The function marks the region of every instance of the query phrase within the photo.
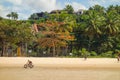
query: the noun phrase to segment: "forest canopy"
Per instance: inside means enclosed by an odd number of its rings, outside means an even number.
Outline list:
[[[54,10],[49,13],[50,12],[45,12],[35,13],[31,14],[31,15],[28,20],[17,20],[19,15],[15,12],[10,12],[12,13],[5,15],[10,19],[7,19],[0,17],[0,56],[69,56],[69,53],[72,53],[72,56],[74,56],[78,57],[83,55],[83,51],[87,53],[91,56],[92,56],[115,57],[116,53],[120,50],[120,6],[116,5],[117,6],[110,5],[109,7],[105,8],[103,6],[97,5],[91,7],[87,10],[80,10],[76,12],[74,12],[74,8],[70,5],[66,5],[66,7],[62,10]]]

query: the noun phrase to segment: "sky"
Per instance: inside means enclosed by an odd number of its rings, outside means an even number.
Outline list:
[[[25,20],[29,18],[27,17],[30,17],[31,14],[41,12],[45,12],[45,11],[49,12],[53,10],[58,10],[58,9],[60,10],[65,8],[65,6],[69,4],[70,6],[71,4],[75,11],[76,11],[80,9],[88,9],[88,8],[93,6],[97,4],[105,7],[106,8],[110,5],[120,5],[120,0],[0,0],[0,16],[5,17],[3,18],[8,18],[5,16],[11,12],[17,12],[19,16],[17,17],[21,20]]]

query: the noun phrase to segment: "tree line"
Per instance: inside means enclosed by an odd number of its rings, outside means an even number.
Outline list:
[[[70,5],[66,5],[66,7],[62,10],[54,10],[54,11],[50,13],[46,12],[43,12],[40,14],[35,13],[30,16],[28,20],[17,20],[18,16],[17,12],[12,12],[6,16],[10,18],[8,19],[0,18],[0,38],[1,42],[0,43],[0,51],[1,56],[76,56],[76,57],[80,56],[80,57],[84,55],[85,54],[92,56],[115,57],[116,53],[116,52],[120,50],[120,6],[116,5],[117,6],[110,5],[109,7],[105,8],[103,6],[97,5],[91,7],[87,10],[81,10],[84,12],[74,12],[74,8]]]

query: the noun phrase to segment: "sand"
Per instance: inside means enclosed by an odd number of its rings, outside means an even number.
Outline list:
[[[39,58],[33,57],[0,57],[0,80],[107,80],[105,79],[112,80],[120,80],[120,62],[116,62],[118,61],[114,58],[88,58],[86,61],[82,58],[54,58],[49,57],[45,58],[43,57]],[[32,61],[34,65],[34,68],[30,69],[24,69],[23,66],[27,61],[28,59]]]
[[[34,57],[0,57],[0,67],[23,67],[23,65],[28,61],[26,60],[31,60],[33,63],[35,67],[40,67],[55,68],[53,67],[58,68],[120,68],[120,63],[118,63],[116,58],[88,58],[86,61],[82,58],[56,58],[52,57],[54,58],[48,57],[47,58],[41,57],[42,58]]]

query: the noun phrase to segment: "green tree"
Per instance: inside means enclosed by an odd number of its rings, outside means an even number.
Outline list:
[[[12,14],[8,14],[6,15],[10,20],[11,15]]]
[[[117,34],[119,32],[119,28],[118,25],[120,21],[119,15],[116,10],[114,6],[110,6],[107,10],[105,17],[106,17],[105,31],[105,32],[108,36],[113,35],[113,36]]]
[[[74,12],[74,10],[72,6],[70,5],[66,5],[65,9],[64,7],[65,12],[66,10],[68,14],[73,14]]]
[[[119,40],[118,36],[119,36],[120,29],[118,28],[120,27],[119,24],[120,20],[119,16],[120,16],[117,9],[114,7],[117,7],[112,5],[108,7],[106,11],[106,14],[104,15],[105,17],[105,24],[102,28],[101,26],[103,33],[103,35],[101,41],[102,41],[101,44],[101,49],[100,47],[101,51],[105,51],[103,52],[111,50],[114,51],[115,49],[116,47],[117,49],[117,44],[116,44],[117,42],[119,46],[119,41],[117,40]]]
[[[101,27],[104,23],[105,18],[104,17],[99,15],[97,12],[92,10],[93,11],[89,10],[91,11],[88,11],[88,15],[86,16],[87,18],[86,23],[87,25],[85,31],[86,34],[89,38],[89,47],[87,48],[90,48],[95,38],[99,38],[100,36],[101,34],[102,36]]]
[[[39,16],[35,13],[33,14],[28,18],[31,20],[35,20],[39,19]]]
[[[101,27],[104,26],[105,22],[105,18],[104,16],[105,12],[104,8],[98,5],[96,5],[94,6],[89,8],[89,10],[84,11],[82,15],[77,15],[77,20],[76,18],[77,23],[77,27],[73,29],[75,29],[74,33],[75,32],[76,39],[78,46],[78,50],[84,47],[90,51],[93,50],[97,50],[97,47],[100,45],[97,45],[102,34],[103,34],[102,31]],[[102,11],[102,15],[101,13]]]
[[[5,15],[9,18],[12,17],[10,18],[14,20],[18,19],[18,15],[17,12],[10,12],[12,13]]]

